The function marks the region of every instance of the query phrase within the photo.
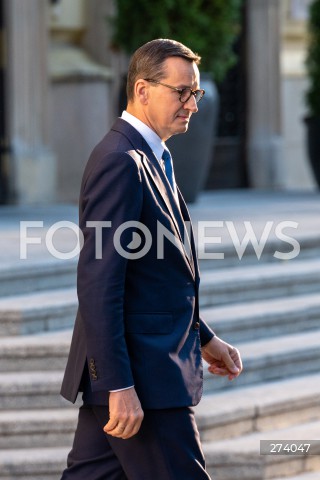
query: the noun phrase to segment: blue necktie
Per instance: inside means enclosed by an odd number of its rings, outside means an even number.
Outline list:
[[[164,164],[165,173],[173,191],[176,202],[180,212],[180,206],[177,188],[174,174],[172,158],[170,152],[165,148],[162,157]],[[184,242],[184,246],[187,255],[190,259],[191,264],[193,264],[193,260],[190,242],[189,235],[186,226],[183,221],[183,226],[180,230],[180,233]]]
[[[177,191],[175,179],[174,174],[172,158],[170,152],[166,149],[164,149],[164,151],[162,155],[162,158],[164,162],[165,172],[174,194],[177,199]]]

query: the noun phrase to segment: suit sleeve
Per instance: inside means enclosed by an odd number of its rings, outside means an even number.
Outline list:
[[[207,324],[200,316],[200,337],[201,347],[205,346],[215,335],[211,328],[207,325]]]
[[[127,153],[112,153],[100,160],[91,170],[83,184],[80,209],[80,226],[85,240],[79,258],[77,287],[80,310],[86,332],[87,344],[87,354],[92,392],[123,389],[134,384],[125,338],[124,325],[124,299],[127,259],[118,252],[114,245],[114,235],[118,227],[128,221],[139,221],[142,205],[142,187],[139,166]],[[89,221],[98,222],[112,222],[102,229],[102,258],[97,258],[97,228],[87,227]],[[124,230],[121,239],[124,245],[129,244],[132,231]]]

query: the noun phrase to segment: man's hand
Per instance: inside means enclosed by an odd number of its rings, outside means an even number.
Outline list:
[[[110,392],[109,397],[109,420],[103,430],[108,434],[118,438],[127,439],[135,435],[139,431],[144,415],[142,408],[134,387],[117,392]]]
[[[232,380],[240,375],[243,367],[239,351],[216,336],[214,336],[202,349],[202,354],[203,358],[209,365],[208,371],[213,374],[224,376],[228,376],[229,380]]]

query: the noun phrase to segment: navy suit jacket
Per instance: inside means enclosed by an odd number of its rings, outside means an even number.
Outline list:
[[[179,191],[180,208],[178,207],[167,179],[158,161],[141,135],[126,121],[118,119],[110,131],[93,150],[84,173],[80,196],[80,227],[84,236],[84,244],[79,257],[77,286],[79,305],[72,341],[61,392],[64,397],[74,402],[79,391],[86,391],[93,404],[108,403],[108,392],[134,385],[143,408],[156,409],[189,406],[197,404],[201,398],[203,377],[201,347],[212,338],[213,332],[199,316],[199,274],[192,231],[189,239],[192,253],[188,252],[188,238],[182,246],[183,222],[190,220],[187,208]],[[142,238],[140,224],[148,236],[144,254],[138,258],[131,258],[130,254],[135,253],[133,239]],[[96,244],[97,229],[86,222],[107,222],[101,230],[102,238],[102,252],[97,251]],[[114,242],[120,243],[126,255],[114,247]]]

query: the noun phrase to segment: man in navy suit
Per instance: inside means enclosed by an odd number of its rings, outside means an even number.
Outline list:
[[[187,232],[185,225],[190,219],[187,208],[175,182],[171,158],[164,141],[173,135],[186,132],[192,114],[198,112],[197,104],[205,93],[201,90],[198,66],[201,58],[179,42],[158,39],[144,45],[136,51],[130,63],[127,84],[128,105],[126,110],[92,152],[84,173],[80,197],[80,227],[85,238],[78,265],[78,289],[79,308],[61,394],[74,403],[79,391],[83,392],[83,404],[80,409],[73,447],[68,457],[68,467],[62,475],[62,480],[208,480],[192,407],[200,401],[203,381],[202,359],[208,361],[210,373],[236,378],[242,369],[239,351],[217,337],[199,315],[199,274],[192,231]]]

